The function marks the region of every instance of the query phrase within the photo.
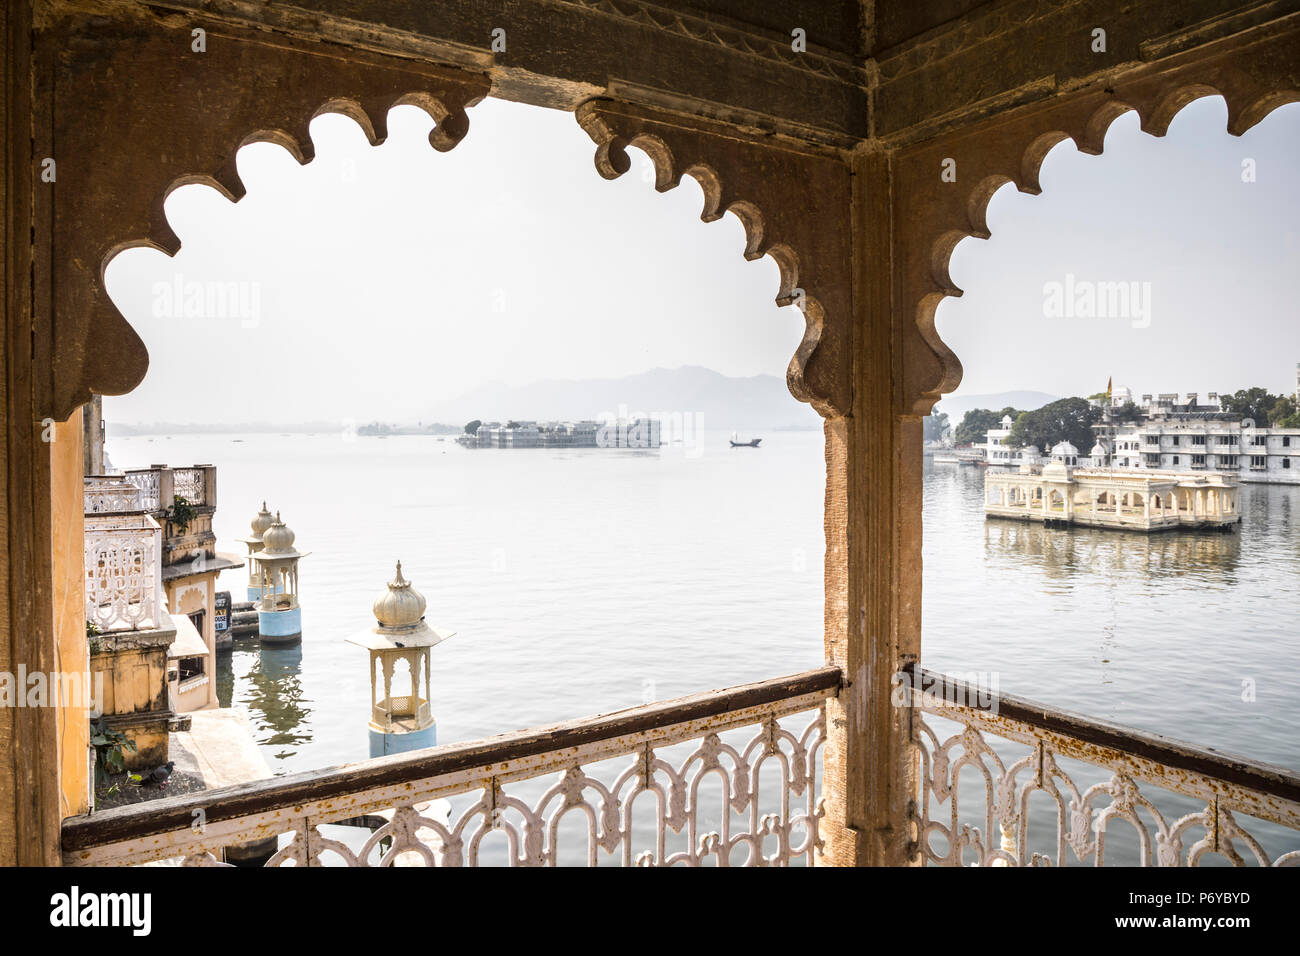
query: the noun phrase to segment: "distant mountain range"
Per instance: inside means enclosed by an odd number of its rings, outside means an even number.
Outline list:
[[[672,369],[659,368],[622,378],[570,380],[545,380],[515,387],[498,384],[482,386],[431,409],[425,420],[463,422],[478,419],[485,421],[594,419],[606,414],[644,414],[654,418],[678,414],[703,416],[700,426],[707,430],[751,432],[757,430],[819,429],[821,419],[811,407],[793,399],[783,378],[771,375],[731,377],[700,366],[684,366]]]
[[[174,422],[128,423],[108,421],[105,426],[108,437],[116,437],[197,434],[339,434],[346,426],[338,421],[319,421],[295,423],[270,423],[266,422],[240,423],[178,423]]]
[[[1062,397],[1033,390],[1018,390],[996,393],[977,395],[945,396],[936,406],[936,411],[946,413],[952,426],[958,424],[967,411],[977,408],[983,408],[997,411],[1009,406],[1022,410],[1035,410]]]
[[[478,418],[483,421],[596,419],[604,415],[692,416],[690,427],[723,432],[753,432],[820,428],[820,418],[811,407],[793,399],[783,377],[768,375],[730,377],[704,367],[684,366],[672,369],[660,368],[622,378],[540,381],[521,386],[488,384],[431,408],[417,428],[415,421],[354,422],[359,433],[377,433],[387,424],[389,431],[442,433],[460,430],[465,423]],[[343,425],[337,422],[189,424],[160,422],[149,424],[107,423],[111,436],[217,433],[337,433]]]

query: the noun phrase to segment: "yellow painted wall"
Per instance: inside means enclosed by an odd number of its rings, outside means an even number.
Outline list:
[[[85,674],[89,672],[89,653],[85,630],[83,465],[83,431],[82,412],[79,408],[66,422],[55,424],[51,446],[51,510],[54,581],[53,595],[58,670],[65,674]],[[89,767],[89,708],[81,701],[60,701],[58,712],[58,741],[61,812],[65,816],[83,813],[88,807]]]

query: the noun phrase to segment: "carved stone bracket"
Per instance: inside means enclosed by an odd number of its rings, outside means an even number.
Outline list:
[[[644,150],[654,162],[658,192],[676,187],[684,174],[698,180],[706,197],[701,218],[708,223],[731,211],[743,222],[747,238],[745,257],[750,260],[769,254],[778,263],[781,278],[777,301],[781,305],[800,305],[805,315],[805,335],[787,369],[787,383],[793,395],[827,417],[847,414],[850,400],[852,305],[851,177],[849,167],[838,152],[746,132],[730,126],[607,100],[591,100],[577,108],[577,120],[597,145],[596,166],[601,175],[612,180],[629,170],[628,145]]]
[[[915,309],[915,323],[905,323],[903,413],[924,415],[961,381],[961,365],[935,331],[934,312],[943,297],[962,295],[948,273],[949,258],[958,241],[969,236],[989,238],[985,209],[994,192],[1009,181],[1024,193],[1038,194],[1040,165],[1051,148],[1069,137],[1084,153],[1101,154],[1106,131],[1115,118],[1132,109],[1138,111],[1144,131],[1161,137],[1180,108],[1205,95],[1222,94],[1228,106],[1228,132],[1239,136],[1280,104],[1300,100],[1300,22],[1292,18],[1264,31],[1230,39],[1150,65],[1145,65],[1079,90],[1007,112],[954,133],[897,151],[894,166],[895,200],[900,210],[894,224],[898,261],[896,273],[902,307]],[[953,162],[957,181],[948,183],[940,177],[947,159]]]
[[[148,355],[141,341],[109,299],[102,279],[108,260],[127,247],[148,246],[174,255],[181,245],[163,213],[166,196],[180,185],[203,182],[235,202],[246,192],[236,169],[236,151],[251,141],[280,143],[302,164],[314,157],[308,123],[323,112],[342,112],[357,121],[373,145],[385,140],[387,109],[400,104],[419,105],[438,123],[429,138],[434,149],[450,150],[469,130],[466,109],[489,93],[489,81],[483,76],[184,16],[144,17],[135,9],[118,19],[77,15],[44,24],[36,34],[38,107],[34,163],[53,157],[58,174],[54,183],[36,183],[37,255],[37,314],[51,314],[52,322],[37,321],[37,367],[49,368],[49,381],[38,382],[38,409],[61,421],[95,393],[120,394],[136,387],[147,369]],[[195,28],[206,29],[203,53],[192,49]]]

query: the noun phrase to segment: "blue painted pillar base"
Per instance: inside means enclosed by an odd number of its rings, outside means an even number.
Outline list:
[[[264,644],[279,645],[293,645],[301,642],[302,631],[301,622],[301,607],[277,611],[259,610],[259,638]]]
[[[407,752],[436,746],[436,722],[428,727],[417,731],[385,733],[372,728],[369,733],[370,741],[370,757],[376,757]]]

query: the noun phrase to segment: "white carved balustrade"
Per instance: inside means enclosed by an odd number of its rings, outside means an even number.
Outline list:
[[[85,515],[141,512],[146,510],[143,503],[141,489],[135,484],[120,476],[87,476],[84,480],[83,496],[84,502],[84,511]]]
[[[148,514],[103,513],[85,515],[84,551],[86,618],[102,631],[143,630],[162,626],[163,610],[163,590],[161,572],[162,541],[160,525]]]
[[[197,465],[192,467],[176,468],[156,466],[146,469],[135,469],[126,471],[123,477],[140,489],[143,509],[154,514],[169,509],[177,496],[183,498],[192,506],[216,505],[213,486],[215,470],[211,465]]]
[[[193,866],[218,864],[224,847],[276,838],[278,847],[269,865],[485,865],[552,866],[565,863],[644,865],[785,865],[809,863],[820,844],[820,753],[825,737],[825,699],[838,693],[840,671],[832,666],[794,676],[637,707],[607,715],[309,773],[123,807],[64,821],[63,841],[65,865],[123,865],[177,858]]]
[[[182,497],[191,505],[202,505],[207,503],[205,472],[204,467],[193,467],[191,468],[177,468],[172,470],[173,494],[177,497]]]
[[[910,701],[919,767],[915,849],[928,864],[997,866],[1138,864],[1145,866],[1196,866],[1218,857],[1237,865],[1300,866],[1300,776],[1295,772],[1056,710],[924,670],[900,676],[899,693]]]
[[[128,470],[123,476],[127,481],[137,486],[140,490],[142,509],[148,512],[155,512],[160,510],[162,498],[161,493],[161,480],[164,469]]]

